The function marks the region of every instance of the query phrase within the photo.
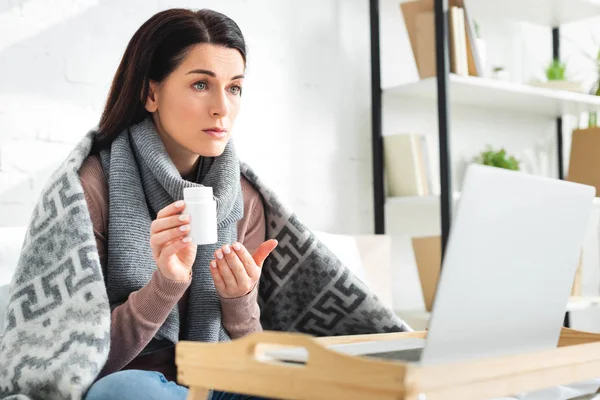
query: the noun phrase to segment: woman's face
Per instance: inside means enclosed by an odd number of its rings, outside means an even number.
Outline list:
[[[210,44],[199,44],[190,48],[181,64],[160,83],[151,82],[149,95],[146,104],[146,109],[153,114],[154,122],[164,141],[174,143],[165,143],[166,147],[179,153],[184,152],[210,157],[221,155],[230,137],[232,128],[240,107],[240,100],[245,67],[242,56],[237,50]],[[177,144],[178,149],[172,149]]]

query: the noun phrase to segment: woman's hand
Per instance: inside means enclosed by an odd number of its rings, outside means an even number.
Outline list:
[[[191,237],[185,237],[190,230],[189,219],[189,215],[185,215],[181,214],[184,208],[184,201],[177,201],[160,210],[156,218],[151,225],[151,232],[150,243],[152,250],[154,259],[160,271],[167,279],[186,282],[190,280],[192,267],[196,257],[197,250],[197,246],[191,243]]]
[[[210,269],[217,292],[223,298],[234,298],[244,296],[254,289],[260,277],[263,263],[267,257],[276,247],[278,243],[276,240],[268,240],[260,245],[256,251],[251,255],[245,247],[240,243],[236,242],[232,246],[226,245],[216,251],[214,255],[216,260],[212,260],[210,264]]]

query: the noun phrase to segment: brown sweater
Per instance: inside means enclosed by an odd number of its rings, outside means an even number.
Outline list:
[[[175,380],[176,374],[173,347],[146,355],[138,355],[152,339],[175,305],[179,305],[182,321],[186,320],[187,308],[190,282],[171,281],[163,276],[157,268],[150,280],[143,288],[130,294],[127,301],[113,310],[111,321],[111,344],[108,359],[99,377],[124,369],[136,369],[160,371],[170,380]],[[108,203],[109,196],[107,183],[98,155],[90,155],[84,162],[80,169],[79,174],[92,222],[102,269],[106,272],[107,250]],[[260,319],[260,310],[257,303],[257,286],[248,295],[233,299],[221,299],[222,319],[224,327],[233,340],[252,332],[261,330]],[[244,218],[238,222],[238,241],[246,246],[251,253],[265,240],[265,218],[262,200],[258,192],[243,176],[241,182],[244,201]]]

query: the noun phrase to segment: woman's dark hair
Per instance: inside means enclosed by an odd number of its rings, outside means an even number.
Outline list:
[[[148,114],[145,105],[149,90],[149,80],[160,82],[165,78],[182,62],[191,46],[202,43],[208,43],[238,50],[246,65],[246,47],[244,38],[237,24],[230,18],[220,13],[210,10],[169,9],[155,14],[138,29],[129,42],[113,80],[106,104],[99,123],[99,131],[94,144],[96,151],[108,146],[128,126],[141,122]]]

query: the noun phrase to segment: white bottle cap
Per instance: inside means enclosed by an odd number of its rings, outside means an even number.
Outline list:
[[[213,200],[213,191],[212,187],[206,186],[200,187],[192,187],[184,188],[183,190],[184,202],[205,202]]]

